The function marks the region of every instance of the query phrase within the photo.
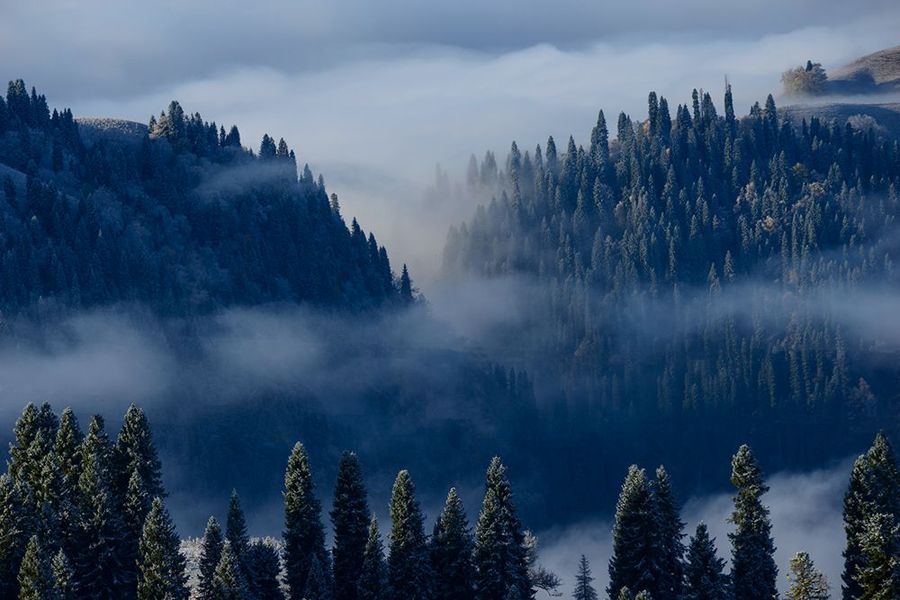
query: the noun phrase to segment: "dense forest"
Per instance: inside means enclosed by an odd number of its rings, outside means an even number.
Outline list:
[[[0,172],[4,201],[0,205],[0,306],[8,315],[39,310],[48,306],[75,308],[122,303],[142,303],[163,314],[183,315],[207,312],[221,306],[293,301],[332,307],[364,308],[412,301],[412,286],[405,268],[395,274],[386,251],[371,233],[367,237],[354,218],[349,228],[341,215],[337,196],[328,196],[321,175],[317,180],[307,166],[298,173],[297,159],[284,140],[264,136],[257,154],[243,147],[237,126],[227,131],[172,102],[159,117],[152,117],[145,133],[132,140],[109,135],[85,144],[71,110],[50,111],[45,97],[18,80],[10,82],[5,101],[0,97],[0,162],[11,170]]]
[[[132,404],[115,441],[111,440],[101,416],[93,416],[84,435],[74,412],[68,408],[58,417],[48,405],[27,405],[16,424],[6,473],[0,476],[0,596],[23,600],[104,599],[297,600],[518,600],[534,598],[538,590],[552,593],[560,586],[560,577],[539,566],[537,540],[522,526],[506,466],[495,456],[487,469],[482,506],[473,529],[459,495],[452,487],[429,535],[410,472],[400,471],[391,489],[386,553],[379,524],[369,508],[366,482],[358,456],[348,451],[340,457],[329,516],[332,526],[329,549],[321,506],[306,448],[297,442],[288,457],[283,483],[283,531],[280,539],[251,539],[238,495],[231,494],[224,528],[210,516],[192,569],[188,568],[185,550],[166,508],[160,463],[145,413]],[[771,519],[763,498],[768,488],[752,449],[743,444],[731,459],[731,483],[734,488],[729,572],[705,524],[700,523],[687,543],[673,482],[663,466],[651,477],[638,466],[630,466],[616,505],[606,597],[617,600],[770,600],[779,597]],[[841,593],[844,600],[897,598],[900,593],[900,506],[900,472],[888,440],[879,433],[870,449],[855,461],[844,500],[845,549]],[[829,584],[806,553],[799,553],[789,562],[790,600],[823,600],[830,597]],[[583,555],[575,573],[574,600],[598,599],[589,562]]]
[[[720,427],[760,432],[783,457],[799,449],[791,440],[795,426],[804,427],[803,452],[817,452],[817,444],[831,445],[837,432],[842,443],[880,420],[896,423],[896,340],[878,327],[860,327],[860,321],[889,317],[876,309],[879,300],[896,291],[898,251],[895,220],[900,210],[900,146],[873,131],[815,118],[795,124],[780,117],[772,97],[752,107],[748,117],[737,117],[728,87],[721,116],[708,93],[694,91],[692,101],[671,111],[667,99],[650,93],[647,119],[636,121],[621,113],[612,135],[602,110],[584,148],[570,137],[564,151],[552,140],[524,155],[515,142],[502,165],[490,151],[481,162],[471,158],[465,190],[470,197],[489,199],[468,222],[450,230],[445,250],[445,270],[452,276],[516,281],[527,290],[534,308],[528,319],[493,343],[498,359],[516,361],[531,373],[538,389],[556,389],[573,423],[597,423],[598,438],[610,423],[666,424],[660,435],[715,436]]]

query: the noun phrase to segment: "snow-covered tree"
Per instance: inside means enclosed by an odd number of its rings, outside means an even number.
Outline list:
[[[612,556],[609,562],[609,584],[607,590],[610,597],[617,597],[621,589],[638,590],[655,589],[659,575],[659,563],[660,552],[658,541],[656,508],[651,487],[644,470],[632,465],[629,469],[617,503],[613,531],[613,545]]]
[[[724,573],[725,561],[718,556],[715,545],[715,540],[710,538],[706,524],[701,522],[697,527],[694,535],[689,542],[684,569],[685,580],[683,600],[725,600],[728,596],[728,578]]]
[[[734,533],[729,534],[732,544],[732,562],[731,579],[735,600],[770,600],[777,597],[777,568],[774,558],[775,547],[771,534],[771,525],[768,508],[762,504],[761,497],[769,490],[763,480],[761,471],[749,447],[743,444],[732,459],[732,484],[737,488],[731,520],[735,527]]]
[[[358,584],[358,600],[385,600],[387,596],[387,573],[384,558],[384,550],[379,530],[377,518],[373,515],[370,522],[362,568]]]
[[[415,497],[415,487],[407,470],[401,470],[398,475],[393,486],[390,504],[391,528],[389,540],[388,573],[388,584],[390,596],[393,600],[427,600],[429,593],[430,575],[422,511]]]
[[[150,510],[145,521],[140,542],[138,563],[137,596],[138,600],[187,600],[189,595],[186,583],[185,560],[180,551],[180,541],[168,512],[158,497],[153,499]]]
[[[809,554],[805,552],[799,552],[790,559],[790,570],[788,577],[790,586],[787,596],[789,600],[830,600],[829,586],[825,577],[815,566]]]
[[[294,447],[289,458],[285,476],[284,505],[285,510],[284,551],[285,570],[290,600],[302,600],[305,596],[306,586],[313,557],[315,557],[324,570],[328,562],[325,547],[325,539],[324,530],[320,520],[321,506],[315,495],[312,474],[307,453],[303,445],[298,442]]]
[[[200,558],[198,568],[198,590],[199,600],[216,600],[215,578],[216,569],[221,559],[224,545],[224,541],[219,523],[214,517],[210,516],[207,523],[203,538]]]
[[[455,488],[451,488],[446,499],[444,507],[435,524],[429,547],[433,577],[433,600],[466,600],[472,598],[474,579],[474,568],[472,562],[473,539],[462,502]]]

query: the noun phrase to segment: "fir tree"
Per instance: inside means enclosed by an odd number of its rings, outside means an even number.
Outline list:
[[[625,480],[616,506],[615,521],[613,529],[613,552],[609,564],[610,581],[607,590],[610,597],[617,597],[622,588],[643,590],[648,589],[655,589],[659,578],[659,563],[660,551],[658,542],[657,515],[651,487],[644,470],[632,465]]]
[[[800,552],[790,559],[790,572],[788,576],[790,587],[786,597],[790,600],[829,600],[830,596],[828,583],[823,574],[815,568],[814,564],[808,553]]]
[[[60,512],[58,516],[61,539],[60,544],[71,564],[77,555],[79,549],[78,530],[80,516],[78,512],[78,483],[81,471],[82,457],[81,445],[84,437],[72,408],[66,408],[61,416],[56,438],[54,452],[61,476],[61,497],[59,498]]]
[[[213,597],[217,600],[249,600],[249,588],[244,573],[237,556],[233,550],[230,543],[225,542],[220,559],[216,567],[214,577],[215,593]]]
[[[382,541],[379,531],[377,518],[373,514],[368,531],[368,535],[358,587],[358,600],[385,600],[387,596],[387,575]]]
[[[317,556],[313,555],[311,559],[306,585],[305,596],[305,600],[329,600],[330,596],[327,582],[323,567]]]
[[[138,471],[146,493],[152,498],[156,497],[165,498],[161,475],[161,467],[153,441],[149,423],[143,410],[132,403],[126,411],[123,423],[115,444],[115,466],[117,474],[117,493],[124,495],[134,471]]]
[[[592,577],[590,565],[585,555],[581,555],[578,570],[576,577],[573,595],[573,600],[598,600],[598,595],[592,584],[594,578]]]
[[[881,514],[872,514],[866,520],[864,530],[860,540],[862,563],[858,568],[857,580],[860,588],[859,600],[888,600],[900,597],[900,529],[891,515]]]
[[[146,518],[140,542],[138,565],[137,596],[138,600],[188,600],[189,594],[186,585],[185,560],[179,550],[180,542],[170,517],[161,500],[158,496],[152,502],[151,508]]]
[[[392,525],[389,540],[388,573],[388,582],[390,597],[394,600],[424,600],[428,598],[429,580],[426,539],[423,527],[423,515],[416,499],[414,486],[408,471],[402,470],[398,475],[393,486],[390,504],[390,513]]]
[[[236,490],[232,490],[226,520],[225,540],[229,542],[232,550],[238,562],[244,570],[245,578],[248,574],[245,567],[245,559],[250,543],[246,525],[245,517]]]
[[[685,580],[683,600],[725,600],[728,596],[728,578],[724,573],[725,561],[718,556],[715,545],[715,540],[709,537],[707,526],[701,522],[697,527],[694,535],[691,539],[687,550],[684,570]]]
[[[334,536],[334,544],[332,552],[334,587],[334,600],[356,600],[358,580],[361,572],[368,532],[369,518],[369,511],[366,499],[366,492],[358,459],[355,454],[347,452],[342,455],[338,468],[337,480],[335,486],[333,507],[331,514]]]
[[[20,563],[28,540],[27,536],[30,529],[22,512],[23,505],[15,485],[8,474],[0,474],[0,598],[13,598],[18,588],[17,579]]]
[[[475,581],[476,599],[481,600],[504,600],[511,590],[526,600],[533,597],[525,546],[525,537],[512,502],[512,490],[506,475],[506,470],[499,458],[495,457],[488,468],[485,494],[479,519],[476,527],[474,561],[476,570]]]
[[[403,303],[411,303],[413,299],[412,283],[406,264],[403,264],[400,280],[400,298]]]
[[[124,591],[128,598],[135,597],[138,575],[137,566],[140,549],[140,542],[146,517],[151,508],[152,499],[145,486],[139,469],[133,469],[124,498],[121,516],[124,525],[121,552],[121,561],[124,566],[121,575]]]
[[[302,444],[296,443],[289,458],[285,476],[284,502],[285,506],[284,555],[286,584],[288,584],[290,600],[299,600],[304,599],[309,570],[314,556],[320,565],[327,564],[324,542],[324,532],[320,518],[321,507],[314,493],[314,486],[308,457]]]
[[[59,550],[54,557],[51,563],[51,570],[53,581],[53,600],[74,600],[75,596],[74,581],[74,572],[68,559],[63,550]]]
[[[221,530],[217,520],[211,516],[208,521],[203,538],[201,554],[198,567],[198,592],[200,600],[215,600],[216,596],[215,587],[215,575],[216,569],[221,559],[224,543]]]
[[[449,492],[443,509],[435,524],[430,543],[430,553],[433,582],[433,600],[467,600],[472,597],[474,581],[474,568],[472,562],[473,540],[462,502],[455,488],[451,488]]]
[[[659,572],[655,597],[659,600],[677,600],[681,598],[684,575],[683,566],[684,547],[682,541],[684,524],[681,520],[672,489],[670,478],[661,465],[657,470],[653,487],[657,517],[659,560],[658,558]]]
[[[729,535],[732,543],[732,565],[731,578],[735,600],[770,600],[778,596],[776,584],[777,570],[774,559],[774,544],[772,539],[768,508],[762,504],[761,497],[768,489],[763,480],[761,472],[749,447],[743,444],[733,458],[731,482],[738,489],[734,499],[734,508],[730,521],[735,525],[735,531]]]
[[[249,589],[254,600],[283,600],[283,595],[280,588],[279,579],[281,568],[280,560],[277,551],[270,545],[261,540],[256,540],[249,545],[248,560],[250,576]]]
[[[19,591],[18,596],[19,600],[48,600],[53,592],[53,585],[52,576],[42,552],[37,536],[32,536],[29,541],[19,570],[18,577]]]

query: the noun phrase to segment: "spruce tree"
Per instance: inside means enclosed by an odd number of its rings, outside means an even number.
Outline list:
[[[289,589],[289,600],[302,600],[305,596],[306,583],[313,557],[318,559],[320,566],[327,563],[324,541],[324,531],[320,520],[321,506],[314,493],[314,485],[309,460],[303,445],[298,442],[294,447],[289,458],[285,476],[285,489],[283,493],[285,509],[285,529],[283,533],[284,547],[285,576]]]
[[[472,598],[474,582],[474,567],[472,562],[473,540],[462,502],[455,488],[451,488],[449,492],[443,509],[435,524],[430,543],[430,554],[433,583],[433,600],[467,600]]]
[[[860,600],[892,600],[900,597],[900,528],[896,523],[893,516],[879,513],[871,515],[866,519],[863,533],[860,539],[862,563],[858,568],[857,581],[860,588]]]
[[[232,550],[238,562],[244,570],[245,577],[248,575],[245,565],[245,558],[250,544],[244,513],[240,504],[239,497],[236,490],[232,490],[226,520],[225,540],[229,542]]]
[[[59,523],[61,536],[60,543],[71,565],[79,552],[78,528],[80,516],[78,512],[78,483],[81,471],[82,457],[81,445],[84,437],[72,408],[66,408],[62,413],[56,438],[54,451],[61,476],[61,489]]]
[[[110,446],[105,432],[103,418],[95,415],[92,419],[82,446],[82,466],[78,484],[79,535],[80,547],[75,562],[76,584],[79,594],[99,600],[118,600],[123,594],[122,568],[120,551],[123,541],[122,524],[111,487],[110,458]]]
[[[333,526],[334,543],[332,553],[334,585],[334,600],[357,600],[357,586],[362,567],[368,533],[369,519],[369,511],[366,498],[366,492],[358,459],[355,454],[347,452],[342,455],[339,465],[332,510],[330,514]]]
[[[389,540],[388,573],[388,582],[390,597],[394,600],[424,600],[428,598],[429,580],[426,539],[423,527],[423,515],[416,499],[414,486],[408,471],[402,470],[398,475],[393,486],[390,504],[390,513],[392,525]]]
[[[153,498],[150,511],[146,518],[140,542],[138,563],[137,600],[188,600],[189,594],[186,584],[185,560],[180,551],[180,542],[171,519],[160,498]]]
[[[790,561],[790,572],[788,576],[790,586],[787,596],[789,600],[829,600],[830,596],[828,583],[824,575],[816,569],[814,563],[807,552],[799,552]]]
[[[610,597],[617,597],[622,588],[642,590],[655,589],[659,578],[659,551],[656,508],[650,484],[644,470],[632,465],[629,469],[616,506],[615,519],[613,530],[613,543],[612,556],[609,562],[609,575],[610,579],[607,591]]]
[[[26,517],[22,513],[23,506],[17,488],[8,474],[1,474],[0,479],[0,598],[14,598],[18,587],[17,579],[21,560],[28,540],[27,536],[30,529],[26,522]]]
[[[215,584],[214,580],[216,569],[221,559],[224,543],[220,526],[215,518],[210,515],[204,534],[198,569],[198,594],[200,600],[215,600]]]
[[[124,496],[133,473],[137,469],[147,494],[152,498],[156,497],[165,498],[165,492],[162,484],[161,467],[153,441],[149,423],[143,410],[132,403],[127,410],[114,448],[114,464],[116,471],[116,479],[117,493]]]
[[[589,562],[585,555],[581,555],[578,570],[576,577],[573,595],[573,600],[598,600],[598,595],[592,584],[593,579]]]
[[[63,550],[59,550],[54,557],[51,563],[51,570],[53,582],[53,600],[74,600],[75,596],[74,579],[74,573],[71,564]]]
[[[31,537],[27,545],[26,550],[19,569],[18,578],[19,591],[18,596],[19,600],[48,600],[53,592],[53,585],[52,576],[42,552],[37,535]]]
[[[327,582],[323,567],[317,556],[313,555],[311,559],[308,576],[306,581],[305,600],[329,600],[330,596]]]
[[[245,575],[237,557],[229,542],[225,542],[220,559],[216,567],[214,577],[215,593],[213,597],[217,600],[249,600],[249,590]]]
[[[152,498],[146,488],[139,469],[134,469],[129,480],[123,503],[121,516],[123,523],[123,537],[121,551],[121,561],[124,566],[121,575],[124,592],[127,598],[135,597],[138,575],[137,566],[140,549],[140,542],[146,517],[151,508]]]
[[[707,526],[701,522],[697,527],[694,535],[689,542],[684,569],[684,600],[725,600],[728,596],[728,578],[724,573],[725,561],[718,556],[715,545],[715,540],[709,537]]]
[[[358,600],[385,600],[387,596],[387,576],[383,546],[379,530],[377,519],[373,514],[369,527],[362,568],[358,584]]]
[[[283,595],[280,588],[279,579],[281,568],[280,559],[275,548],[261,540],[255,540],[250,545],[248,552],[248,561],[250,576],[249,589],[254,600],[283,600]]]
[[[772,539],[768,508],[762,504],[761,497],[768,489],[763,480],[761,471],[749,447],[743,444],[733,458],[731,482],[738,489],[734,499],[734,509],[730,520],[735,526],[734,532],[729,535],[732,545],[732,563],[731,580],[735,600],[770,600],[777,597],[777,567],[774,560],[774,544]]]
[[[525,536],[513,505],[511,487],[506,475],[506,470],[498,457],[493,458],[487,472],[485,494],[480,515],[476,526],[474,560],[476,570],[475,581],[476,599],[481,600],[504,600],[511,591],[527,600],[533,597],[525,544]]]
[[[684,575],[683,568],[684,545],[682,541],[684,524],[681,520],[669,477],[663,466],[657,469],[653,488],[657,518],[658,546],[659,556],[658,560],[659,572],[655,595],[658,600],[677,600],[681,598]]]

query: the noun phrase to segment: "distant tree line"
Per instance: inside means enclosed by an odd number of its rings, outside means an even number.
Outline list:
[[[146,133],[130,141],[107,136],[86,145],[70,110],[50,112],[45,97],[18,80],[10,82],[5,100],[0,97],[0,162],[19,173],[0,175],[0,307],[7,313],[35,312],[50,306],[76,308],[136,301],[166,314],[196,314],[226,305],[292,301],[355,309],[411,302],[414,290],[405,266],[398,273],[393,270],[386,250],[354,220],[347,227],[336,196],[327,194],[322,177],[315,178],[307,165],[299,171],[295,155],[283,140],[264,135],[257,154],[243,147],[238,127],[225,128],[185,112],[177,101],[151,120]]]
[[[538,588],[553,592],[561,582],[537,564],[537,540],[519,522],[505,466],[495,457],[488,467],[481,510],[473,530],[456,489],[451,489],[429,536],[411,477],[405,469],[396,476],[389,505],[390,523],[386,553],[378,522],[369,509],[362,468],[355,453],[341,456],[330,515],[333,535],[329,550],[308,454],[298,442],[289,455],[284,481],[284,527],[280,544],[251,541],[238,496],[232,492],[224,528],[211,516],[202,539],[196,586],[191,592],[179,538],[165,506],[160,466],[145,413],[131,405],[115,442],[108,438],[102,417],[94,416],[84,436],[71,408],[57,417],[47,404],[38,408],[28,404],[16,424],[6,473],[0,476],[0,597],[26,600],[97,599],[314,600],[502,600],[534,598]],[[742,446],[732,458],[733,505],[730,574],[703,522],[687,544],[671,480],[662,466],[651,480],[637,465],[629,469],[616,506],[607,595],[610,599],[715,600],[771,600],[779,595],[769,512],[762,499],[768,488],[750,447]],[[900,474],[888,440],[879,433],[870,449],[855,462],[844,504],[846,543],[842,593],[844,600],[897,598],[900,593],[900,526],[898,520]],[[830,597],[828,584],[805,552],[791,559],[789,599],[818,600]],[[596,600],[589,561],[583,556],[576,571],[575,600]]]

